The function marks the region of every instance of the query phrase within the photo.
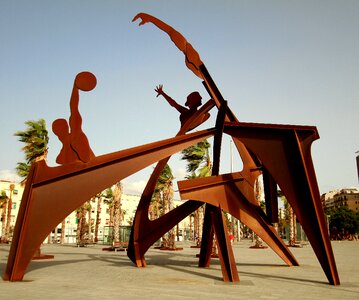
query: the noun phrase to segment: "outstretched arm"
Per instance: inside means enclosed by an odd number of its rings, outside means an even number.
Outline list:
[[[133,22],[140,18],[142,20],[139,24],[139,26],[143,25],[149,22],[152,23],[160,29],[168,34],[177,47],[183,52],[184,52],[186,48],[187,40],[183,37],[181,33],[180,33],[170,26],[162,21],[151,15],[144,13],[139,13],[133,18]]]
[[[161,95],[166,99],[168,103],[178,111],[181,113],[182,113],[188,110],[184,107],[180,105],[173,99],[169,96],[163,91],[163,85],[158,85],[155,89],[155,90],[157,93],[157,97]]]
[[[135,21],[140,18],[141,20],[139,26],[143,25],[149,22],[153,23],[157,27],[167,33],[170,37],[179,50],[183,52],[185,56],[185,62],[188,68],[195,73],[198,77],[203,78],[199,70],[199,66],[203,64],[197,51],[193,48],[191,44],[187,42],[183,35],[167,24],[151,15],[144,13],[139,13],[134,17],[132,21]]]

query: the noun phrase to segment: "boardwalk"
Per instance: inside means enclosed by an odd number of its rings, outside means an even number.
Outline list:
[[[199,250],[190,248],[188,244],[183,244],[184,250],[173,252],[150,249],[146,257],[149,267],[142,269],[135,268],[124,252],[105,252],[101,250],[102,246],[89,246],[85,248],[79,248],[72,246],[46,245],[42,248],[44,253],[56,255],[54,260],[32,261],[23,282],[12,283],[0,281],[0,299],[69,299],[73,300],[84,299],[223,299],[359,299],[359,242],[332,242],[340,278],[342,284],[336,287],[328,285],[326,278],[309,245],[291,249],[301,265],[297,267],[288,267],[269,249],[249,249],[250,241],[245,240],[233,246],[240,278],[240,284],[227,284],[222,281],[219,261],[215,259],[209,269],[198,268],[195,256]],[[9,245],[0,245],[0,272],[4,272]]]

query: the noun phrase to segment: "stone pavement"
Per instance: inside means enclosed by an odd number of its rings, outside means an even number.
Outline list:
[[[290,248],[301,265],[297,267],[288,267],[269,249],[250,249],[251,241],[245,240],[233,246],[240,279],[240,284],[223,283],[218,259],[212,260],[211,268],[205,269],[196,267],[198,260],[195,256],[200,249],[190,248],[189,244],[181,244],[185,248],[181,251],[165,251],[150,249],[146,256],[148,268],[136,268],[128,259],[125,252],[110,252],[102,251],[102,246],[90,246],[83,248],[67,245],[44,245],[42,249],[43,253],[56,255],[53,260],[32,261],[22,282],[10,282],[0,281],[0,299],[48,299],[52,300],[61,299],[171,299],[319,299],[359,299],[359,242],[352,241],[332,242],[341,281],[341,286],[330,286],[310,246],[306,245],[301,248]],[[8,245],[0,245],[0,273],[4,273],[9,247]]]

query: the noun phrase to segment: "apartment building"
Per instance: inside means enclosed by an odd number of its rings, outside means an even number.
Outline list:
[[[19,209],[24,188],[21,184],[5,180],[0,180],[0,192],[4,192],[9,199],[11,198],[12,205],[11,206],[10,232],[10,236],[12,235],[12,231],[15,225],[16,219]],[[1,236],[5,233],[1,232],[5,229],[3,225],[7,218],[8,208],[7,206],[6,208],[6,213],[5,217],[2,210],[0,213],[1,218],[1,222],[0,226]]]
[[[338,190],[331,191],[322,195],[321,198],[324,209],[325,210],[333,209],[344,206],[356,212],[359,212],[359,189],[354,187],[352,188],[346,188]]]
[[[14,227],[18,213],[24,188],[24,186],[18,183],[2,180],[0,180],[0,192],[4,191],[9,198],[12,197],[12,204],[10,229],[10,237]],[[132,225],[133,219],[140,199],[140,195],[136,195],[122,194],[121,201],[121,207],[123,214],[123,220],[121,225],[128,228]],[[111,232],[109,229],[110,221],[109,206],[102,201],[100,208],[100,224],[98,234],[99,243],[105,243],[109,240],[108,236]],[[65,243],[76,243],[76,234],[78,221],[76,211],[74,211],[65,218]],[[181,240],[189,236],[189,217],[180,222],[177,229],[178,235],[178,239]],[[90,202],[91,206],[91,210],[87,217],[90,215],[91,223],[95,225],[98,206],[97,203],[97,198]],[[57,231],[57,240],[60,239],[62,224],[59,224],[56,229]],[[174,206],[176,207],[184,203],[180,200],[174,200]],[[53,240],[55,236],[55,228],[49,238]],[[10,185],[14,185],[11,193]],[[92,232],[92,236],[89,237],[89,239],[93,238],[94,232]],[[49,242],[47,238],[44,242],[45,243]],[[0,231],[4,227],[0,225]]]

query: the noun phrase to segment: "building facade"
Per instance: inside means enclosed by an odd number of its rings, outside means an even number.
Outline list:
[[[9,236],[11,237],[18,213],[24,188],[21,184],[9,181],[4,180],[0,180],[0,192],[4,192],[6,196],[10,199],[11,197],[12,206],[11,204],[10,221],[10,227]],[[0,224],[1,236],[4,236],[5,225],[4,225],[7,220],[8,209],[7,202],[4,202],[0,213],[1,215],[1,220]],[[13,184],[13,190],[12,186]],[[6,204],[6,209],[5,207]]]
[[[329,192],[322,195],[321,198],[323,206],[325,211],[332,209],[334,209],[345,206],[346,207],[355,212],[359,212],[359,192],[358,188],[352,187],[354,188],[346,188]]]
[[[2,180],[0,180],[0,192],[4,191],[9,198],[12,197],[12,204],[10,230],[10,237],[11,237],[18,213],[24,188],[24,186],[18,183]],[[121,209],[123,214],[123,218],[121,226],[129,228],[132,224],[137,207],[140,200],[140,195],[136,195],[122,194],[121,201]],[[109,206],[102,201],[101,201],[99,217],[100,223],[98,233],[98,242],[106,244],[109,240],[110,228],[110,215]],[[64,229],[65,233],[65,243],[76,243],[77,229],[78,220],[76,210],[65,218],[65,225]],[[187,239],[189,236],[190,220],[189,217],[180,222],[177,228],[177,236],[178,240]],[[90,201],[91,207],[91,213],[88,213],[87,218],[90,214],[92,230],[88,239],[93,241],[94,233],[94,224],[96,223],[97,209],[98,205],[97,204],[98,199],[94,198],[93,201]],[[55,239],[59,242],[62,228],[62,224],[59,224],[56,229],[54,229],[49,238],[43,242],[46,243]],[[174,200],[174,206],[176,207],[184,203],[180,200]],[[11,194],[10,192],[10,185],[15,185]],[[1,231],[4,227],[2,224],[3,220],[1,220],[0,229]],[[55,230],[57,231],[57,235],[55,235]],[[0,235],[3,235],[2,230]]]

